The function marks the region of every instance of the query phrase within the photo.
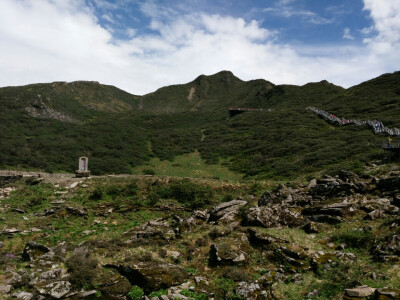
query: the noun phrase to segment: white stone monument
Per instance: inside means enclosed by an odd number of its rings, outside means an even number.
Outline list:
[[[88,169],[88,158],[86,157],[80,157],[78,163],[78,170],[76,171],[75,172],[76,177],[88,177],[90,176],[90,172]]]

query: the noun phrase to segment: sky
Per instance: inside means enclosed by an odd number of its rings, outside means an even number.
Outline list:
[[[202,74],[209,75],[228,69],[243,80],[264,79],[276,84],[294,84],[298,85],[325,80],[347,88],[383,74],[400,70],[400,0],[174,0],[0,0],[0,87],[43,82],[89,80],[115,86],[136,95],[148,94],[163,86],[190,82]]]

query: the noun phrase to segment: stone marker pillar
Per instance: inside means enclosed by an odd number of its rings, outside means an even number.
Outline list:
[[[90,172],[88,169],[88,158],[86,157],[80,157],[78,163],[78,170],[76,171],[75,172],[76,177],[88,177],[90,176]]]

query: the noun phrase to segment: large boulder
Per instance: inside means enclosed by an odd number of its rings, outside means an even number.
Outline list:
[[[229,222],[233,221],[239,210],[239,209],[247,204],[247,201],[241,200],[231,200],[233,201],[225,202],[221,203],[218,205],[211,211],[209,221],[216,221],[221,220],[219,221],[225,220]]]
[[[38,288],[38,292],[42,295],[43,295],[49,298],[54,298],[58,299],[62,298],[71,292],[71,283],[67,281],[57,281]]]
[[[289,241],[276,237],[266,233],[262,233],[254,229],[248,229],[248,233],[249,237],[248,238],[251,245],[255,247],[259,247],[265,249],[272,250],[278,248],[280,244],[287,244],[290,242]]]
[[[177,265],[153,262],[144,262],[126,266],[121,265],[117,266],[113,265],[106,265],[103,267],[116,269],[120,274],[128,279],[131,285],[135,285],[139,286],[147,293],[148,293],[162,289],[167,289],[171,286],[181,284],[188,277],[188,273],[181,267]]]
[[[280,201],[279,200],[277,196],[270,192],[271,191],[266,190],[263,194],[258,201],[258,206],[266,206],[275,204]]]
[[[331,197],[344,196],[352,194],[359,191],[358,186],[353,183],[349,182],[344,182],[338,178],[327,177],[322,179],[317,180],[317,184],[310,188],[310,194],[314,197]]]
[[[391,177],[384,178],[380,178],[376,184],[376,188],[381,191],[386,192],[391,192],[395,193],[400,191],[400,177],[398,176],[389,176]]]
[[[175,238],[175,234],[174,229],[170,227],[168,223],[155,220],[154,221],[150,221],[138,228],[128,234],[132,234],[131,240],[134,241],[140,239],[156,239],[168,241]]]
[[[383,239],[380,244],[376,245],[373,249],[372,252],[375,259],[379,261],[400,261],[400,235],[398,235],[394,234]]]
[[[257,207],[250,208],[248,213],[244,221],[245,224],[251,226],[260,226],[268,228],[288,226],[289,227],[296,227],[300,226],[304,224],[304,220],[302,216],[297,212],[290,209],[284,205],[275,205],[271,206],[267,206]]]
[[[315,206],[304,208],[302,211],[302,215],[309,216],[316,215],[314,214],[319,214],[333,216],[338,216],[343,217],[347,215],[352,214],[354,213],[354,209],[353,204],[346,202],[339,202],[341,203],[336,203],[328,205],[320,206]]]
[[[31,241],[26,244],[22,254],[22,259],[25,261],[33,261],[38,259],[45,254],[49,252],[50,252],[50,248],[32,241]]]
[[[242,241],[229,239],[225,238],[221,238],[216,240],[214,244],[211,245],[210,250],[210,264],[215,265],[242,265],[247,263],[250,257],[248,253],[244,251],[246,249],[246,245]]]
[[[400,289],[382,288],[375,290],[375,299],[379,300],[396,299],[400,299]]]
[[[201,211],[197,210],[192,213],[192,215],[185,219],[175,215],[172,218],[172,226],[177,234],[183,234],[190,231],[195,227],[200,225],[205,222],[209,219],[209,214],[205,211]]]

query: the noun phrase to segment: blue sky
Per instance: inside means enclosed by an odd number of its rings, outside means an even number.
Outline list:
[[[166,85],[189,82],[201,74],[212,74],[222,70],[229,70],[243,80],[263,78],[277,84],[302,84],[325,79],[335,84],[348,87],[388,72],[400,70],[400,1],[396,0],[239,0],[53,0],[0,0],[0,86],[17,85],[40,82],[87,80],[95,80],[105,84],[111,84],[135,94],[146,94]]]
[[[347,0],[325,1],[318,0],[300,1],[260,1],[250,0],[246,1],[206,0],[200,1],[196,0],[180,1],[124,1],[88,0],[87,3],[92,7],[102,27],[114,30],[114,36],[119,39],[129,39],[128,28],[134,29],[137,34],[158,34],[148,26],[155,16],[164,22],[168,22],[178,16],[203,13],[211,15],[216,14],[223,16],[231,16],[235,18],[243,18],[247,23],[255,19],[260,27],[277,31],[280,42],[289,43],[309,43],[314,44],[327,43],[362,42],[363,37],[361,29],[372,27],[373,23],[367,11],[363,10],[364,4],[362,0]],[[347,39],[343,39],[344,30],[349,32]]]

